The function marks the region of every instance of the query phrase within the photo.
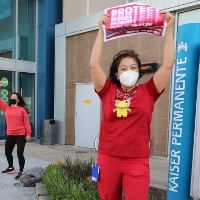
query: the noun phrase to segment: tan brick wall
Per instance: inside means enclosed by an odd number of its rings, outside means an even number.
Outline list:
[[[89,65],[90,55],[94,41],[96,37],[96,31],[86,33],[66,38],[67,46],[67,61],[66,65],[67,81],[66,85],[67,95],[66,97],[67,101],[66,126],[66,143],[74,145],[74,137],[75,133],[74,129],[75,117],[75,83],[80,83],[91,82],[91,78],[89,69]],[[105,43],[102,58],[102,65],[107,74],[114,54],[118,52],[119,50],[131,48],[138,52],[141,58],[142,63],[149,62],[156,62],[160,65],[162,58],[163,38],[152,35],[142,34],[144,35],[139,35],[131,36],[118,39],[110,41]],[[161,156],[167,156],[168,128],[169,100],[169,91],[168,86],[163,94],[158,100],[155,105],[152,119],[151,130],[152,130],[151,137],[151,149],[152,155]],[[149,79],[153,74],[145,74],[140,81],[143,82]]]

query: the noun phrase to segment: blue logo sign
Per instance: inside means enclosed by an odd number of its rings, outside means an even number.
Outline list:
[[[198,73],[199,60],[200,44],[200,24],[196,23],[188,23],[190,24],[185,24],[178,27],[176,59],[174,73],[174,81],[172,97],[172,111],[171,115],[170,140],[169,165],[168,177],[167,200],[187,200],[191,199],[190,194],[190,183],[192,163],[193,147],[193,142],[195,122],[196,102],[197,93]]]

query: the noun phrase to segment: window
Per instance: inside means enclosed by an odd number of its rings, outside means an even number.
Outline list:
[[[15,15],[15,1],[13,0],[1,0],[0,3],[0,55],[1,57],[10,58],[14,58],[15,56]]]
[[[1,0],[0,3],[0,57],[24,60],[29,61],[35,61],[35,35],[36,29],[35,31],[36,7],[36,0],[17,0],[19,1],[11,0]],[[17,6],[16,7],[16,2],[18,2],[18,10],[16,10]],[[15,17],[18,16],[18,18]]]
[[[35,59],[35,1],[33,0],[19,0],[18,11],[18,42],[19,46],[18,53],[18,59],[20,59],[30,61],[34,61]]]
[[[5,102],[7,103],[9,98],[12,91],[14,91],[15,76],[15,72],[8,71],[4,70],[0,70],[0,79],[3,83],[3,87],[2,85],[0,93],[0,98]],[[5,119],[3,111],[0,111],[0,139],[4,139],[6,134],[6,128]]]

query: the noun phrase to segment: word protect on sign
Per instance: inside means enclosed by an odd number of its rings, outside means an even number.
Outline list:
[[[105,9],[105,11],[104,12],[110,16],[109,19],[108,23],[104,27],[104,41],[112,40],[113,39],[126,36],[131,35],[138,33],[149,33],[154,34],[158,36],[162,36],[164,33],[164,27],[165,23],[164,22],[164,18],[165,14],[157,9],[150,6],[151,5],[143,4],[138,4],[131,3],[123,5]]]

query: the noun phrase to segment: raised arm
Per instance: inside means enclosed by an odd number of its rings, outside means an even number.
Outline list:
[[[100,63],[102,52],[104,40],[103,42],[103,25],[105,25],[109,16],[107,15],[103,15],[103,16],[99,22],[99,28],[95,42],[91,53],[90,64],[90,70],[95,89],[97,90],[95,91],[100,91],[103,87],[106,81],[106,75],[102,68],[101,69]]]
[[[6,111],[4,110],[6,109],[8,105],[0,98],[0,110]],[[3,82],[1,80],[0,83],[0,89],[3,85]]]
[[[165,16],[165,20],[167,24],[166,28],[164,41],[163,58],[161,67],[160,67],[154,75],[153,79],[158,92],[161,92],[166,86],[170,78],[171,72],[173,68],[175,56],[174,37],[174,24],[175,16],[168,12],[166,12]]]

